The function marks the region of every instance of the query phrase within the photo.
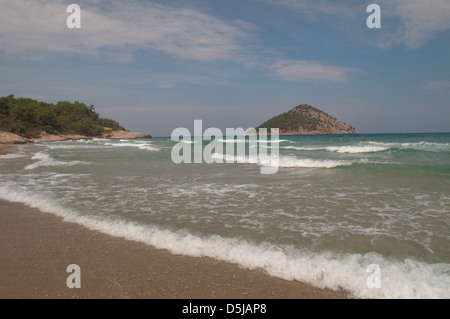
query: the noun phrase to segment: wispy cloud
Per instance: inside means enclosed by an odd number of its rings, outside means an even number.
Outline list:
[[[450,30],[450,2],[447,0],[429,0],[425,1],[421,0],[379,0],[377,3],[381,6],[382,12],[382,21],[387,21],[391,28],[388,33],[383,39],[382,46],[405,45],[412,48],[417,48],[436,37],[439,33]]]
[[[144,50],[162,52],[184,59],[205,61],[230,60],[238,59],[242,49],[241,42],[247,39],[247,32],[252,26],[241,21],[226,22],[196,11],[140,2],[109,2],[107,10],[101,8],[94,2],[81,6],[82,29],[67,29],[66,20],[69,15],[66,11],[66,5],[57,0],[0,0],[0,50],[7,53],[18,54],[41,55],[47,53],[78,53],[94,55],[107,55],[117,61],[127,61],[132,60],[137,50]]]
[[[349,81],[348,77],[350,73],[361,72],[360,70],[338,66],[327,65],[309,61],[295,60],[281,60],[274,63],[271,67],[275,75],[287,81],[326,81],[340,83],[345,83]]]
[[[215,76],[211,76],[195,74],[181,74],[159,73],[153,73],[153,74],[145,76],[145,78],[138,78],[137,81],[139,85],[146,85],[155,86],[163,89],[167,89],[180,86],[186,84],[204,86],[230,86],[234,84],[223,75]]]
[[[107,57],[115,62],[131,62],[138,52],[162,53],[179,59],[206,62],[235,62],[251,69],[261,69],[286,81],[325,81],[339,83],[349,82],[349,74],[359,70],[302,60],[281,60],[274,57],[263,56],[250,44],[255,38],[256,26],[241,20],[225,21],[191,9],[171,7],[149,2],[133,1],[89,1],[79,0],[81,11],[81,29],[67,29],[66,20],[69,15],[66,11],[66,4],[56,0],[0,0],[0,52],[36,59],[48,58],[58,54],[95,56],[101,58]],[[209,75],[193,75],[153,73],[153,77],[146,79],[150,84],[160,88],[171,88],[184,83],[196,85],[231,85],[231,78]],[[331,4],[329,0],[315,1],[261,0],[317,15],[333,15],[346,12],[347,5]]]
[[[440,33],[450,30],[450,1],[446,0],[378,0],[374,2],[381,6],[382,29],[379,32],[379,40],[375,43],[380,47],[388,48],[396,45],[404,45],[411,48],[418,48],[434,38]],[[336,19],[343,19],[347,25],[356,25],[363,26],[364,19],[367,15],[364,8],[371,2],[355,4],[353,1],[342,1],[320,0],[315,1],[303,0],[259,0],[267,3],[283,7],[289,10],[293,10],[303,18],[320,22],[325,20],[329,21],[330,16]],[[356,32],[353,28],[352,32]]]
[[[444,81],[437,81],[426,83],[420,86],[421,89],[430,90],[437,90],[450,89],[450,81],[446,80],[442,80]]]

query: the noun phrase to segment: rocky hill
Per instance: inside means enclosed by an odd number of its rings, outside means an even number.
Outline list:
[[[351,126],[331,116],[316,108],[306,104],[302,104],[293,108],[289,111],[276,116],[270,119],[257,127],[257,129],[262,128],[279,128],[280,132],[280,135],[297,135],[330,134],[358,134],[358,132]]]

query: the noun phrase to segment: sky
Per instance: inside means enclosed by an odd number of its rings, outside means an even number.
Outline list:
[[[47,102],[78,101],[94,106],[101,116],[117,120],[129,130],[168,137],[176,127],[185,127],[193,131],[194,119],[203,120],[203,128],[216,127],[225,132],[225,128],[256,127],[268,119],[301,104],[309,104],[353,126],[361,133],[450,132],[450,0],[342,0],[134,0],[130,1],[82,0],[0,0],[0,96],[27,97]],[[380,6],[381,28],[368,28],[367,19],[372,13],[366,9],[372,2]],[[72,3],[79,5],[81,28],[68,28],[67,21],[72,13],[66,9]]]

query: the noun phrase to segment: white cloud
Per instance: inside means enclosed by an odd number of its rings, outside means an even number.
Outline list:
[[[379,0],[377,3],[381,6],[382,14],[382,29],[384,18],[392,25],[397,25],[396,30],[391,30],[389,35],[385,40],[384,46],[390,46],[396,44],[402,44],[412,48],[417,48],[436,37],[439,33],[450,30],[450,1],[446,0],[388,0]]]
[[[327,65],[309,61],[295,60],[281,60],[276,62],[271,66],[276,76],[289,81],[326,81],[340,83],[344,83],[348,82],[348,74],[355,72],[363,72],[356,69],[337,66]]]
[[[239,59],[241,44],[248,37],[246,32],[251,26],[241,21],[227,23],[207,15],[192,10],[175,8],[146,3],[109,1],[106,9],[90,2],[81,6],[81,29],[67,29],[66,20],[70,14],[66,12],[66,5],[57,0],[0,0],[0,50],[12,54],[41,55],[47,53],[77,53],[95,55],[107,55],[118,61],[130,61],[137,50],[146,50],[163,52],[185,59],[205,61]]]
[[[382,29],[378,30],[379,36],[379,41],[375,43],[381,47],[390,47],[394,45],[404,45],[411,48],[418,48],[434,38],[440,33],[450,30],[450,0],[378,0],[372,2],[381,6],[381,13]],[[342,1],[320,0],[315,1],[303,0],[260,0],[264,2],[293,10],[305,19],[314,20],[319,22],[323,19],[329,20],[330,15],[335,19],[344,18],[346,26],[363,26],[367,15],[365,9],[371,2],[364,3],[352,3],[355,1]]]
[[[320,63],[300,60],[283,60],[275,61],[272,57],[265,58],[256,53],[250,42],[257,27],[243,21],[223,21],[209,15],[189,9],[170,7],[147,2],[129,1],[89,1],[79,0],[81,11],[81,29],[67,29],[66,20],[70,14],[66,12],[67,3],[56,0],[0,0],[0,52],[36,59],[47,58],[57,54],[94,56],[102,58],[106,57],[118,62],[128,62],[133,60],[137,52],[145,51],[154,53],[161,52],[181,59],[203,61],[231,61],[239,63],[250,69],[264,69],[284,80],[293,81],[326,81],[340,83],[348,82],[348,74],[357,70],[344,67],[325,65]],[[231,85],[231,79],[211,76],[153,73],[155,77],[148,79],[149,84],[161,88],[170,88],[185,83],[197,85]],[[327,0],[316,1],[264,0],[289,7],[293,6],[317,14],[338,14],[345,6],[332,4]]]
[[[427,90],[437,90],[446,89],[450,89],[450,81],[442,80],[444,81],[437,81],[426,83],[420,86],[420,88]]]

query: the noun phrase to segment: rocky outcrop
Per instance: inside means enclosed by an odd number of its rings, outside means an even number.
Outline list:
[[[29,142],[33,142],[40,141],[44,142],[53,141],[60,141],[73,140],[88,139],[92,139],[92,137],[82,136],[84,135],[66,134],[59,134],[53,135],[55,134],[49,134],[43,131],[38,138],[35,138],[29,139]]]
[[[331,116],[316,108],[306,104],[303,104],[295,107],[291,110],[274,117],[257,127],[257,129],[262,128],[279,128],[279,135],[308,135],[331,134],[358,134],[355,128]]]
[[[152,136],[148,134],[142,133],[133,132],[121,130],[114,130],[116,131],[111,130],[104,133],[103,132],[102,138],[113,139],[129,139],[148,138],[152,138]]]
[[[3,131],[0,131],[0,144],[24,144],[29,142],[29,139],[19,136],[19,135]]]
[[[109,139],[129,139],[148,138],[152,138],[149,134],[139,133],[122,130],[109,130],[98,137],[92,137],[80,135],[68,134],[59,134],[55,135],[46,133],[47,132],[42,131],[38,138],[24,138],[19,135],[7,132],[1,131],[0,134],[0,144],[22,144],[34,142],[39,141],[45,142],[52,141],[65,141],[69,140],[92,139],[96,138]]]

